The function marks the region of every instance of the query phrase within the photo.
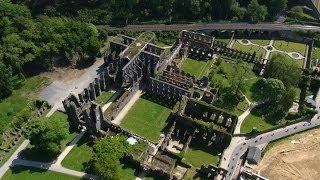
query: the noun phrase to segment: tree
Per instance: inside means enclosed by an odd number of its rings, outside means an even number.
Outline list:
[[[282,11],[286,9],[287,7],[288,0],[271,0],[270,3],[269,8],[270,6],[270,14],[275,15]]]
[[[289,87],[285,87],[285,86],[281,80],[275,79],[269,78],[271,79],[262,79],[256,82],[253,87],[254,97],[255,100],[258,101],[263,102],[258,109],[259,109],[260,113],[264,115],[268,118],[274,120],[278,120],[284,117],[292,106],[293,103],[295,99],[296,94],[293,88]]]
[[[251,21],[255,22],[256,21],[264,21],[268,13],[267,8],[266,6],[262,5],[261,6],[258,2],[258,0],[251,0],[250,4],[248,6],[247,11],[248,17],[249,17]]]
[[[131,147],[126,140],[125,136],[108,136],[98,141],[96,141],[94,145],[94,155],[92,159],[93,171],[101,176],[105,179],[119,179],[119,172],[121,167],[120,164],[120,159],[124,157],[125,153],[131,149]]]
[[[1,61],[1,56],[0,59],[0,101],[5,98],[12,94],[12,88],[13,84],[11,80],[11,77],[10,72]]]
[[[277,54],[279,55],[272,56],[266,68],[265,75],[265,77],[269,78],[273,78],[281,80],[286,86],[293,86],[297,85],[300,79],[301,75],[301,71],[299,63],[284,56]]]
[[[28,122],[27,126],[24,132],[25,137],[30,140],[30,144],[36,146],[34,147],[40,151],[47,153],[50,156],[54,156],[60,152],[61,146],[61,141],[67,137],[69,133],[69,125],[64,116],[54,116],[53,118],[49,118],[35,119]]]
[[[282,81],[277,79],[269,78],[271,79],[261,79],[254,84],[252,92],[254,92],[254,98],[256,101],[269,102],[271,101],[278,102],[285,94],[286,89]]]

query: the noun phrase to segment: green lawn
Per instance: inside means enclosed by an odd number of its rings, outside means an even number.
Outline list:
[[[292,42],[281,40],[276,40],[274,44],[274,47],[279,50],[281,50],[287,52],[298,52],[303,55],[305,55],[305,53],[306,45],[301,43]]]
[[[0,134],[12,128],[13,124],[18,122],[25,121],[30,117],[33,111],[32,106],[32,101],[36,99],[37,94],[45,86],[49,83],[48,79],[40,76],[36,76],[34,77],[25,79],[20,82],[16,87],[11,96],[7,98],[0,102]]]
[[[129,111],[128,113],[122,121],[121,126],[149,139],[156,142],[159,138],[160,133],[161,135],[161,130],[165,127],[167,119],[171,112],[173,105],[166,100],[162,98],[155,99],[149,95],[145,94],[139,99]]]
[[[295,59],[288,55],[284,53],[278,52],[274,52],[270,53],[270,55],[269,59],[270,59],[277,54],[285,55],[285,56],[289,58],[293,61],[298,62],[299,66],[302,67],[303,67],[304,60],[303,59],[297,60],[299,59]]]
[[[249,101],[253,102],[254,101],[253,98],[253,93],[251,89],[252,87],[260,78],[256,77],[252,78],[251,78],[244,80],[245,84],[244,82],[244,92],[243,92],[245,95],[249,100]]]
[[[50,171],[42,170],[33,168],[19,167],[13,167],[8,170],[2,178],[2,180],[79,180],[80,178],[63,174],[58,173]]]
[[[199,78],[200,78],[206,74],[210,68],[212,62],[213,61],[209,60],[207,62],[199,60],[195,60],[190,58],[187,58],[183,64],[182,66],[182,70],[191,74]]]
[[[248,39],[253,43],[261,46],[265,46],[269,45],[270,41],[271,40],[267,40],[255,39]]]
[[[319,61],[320,59],[320,48],[318,47],[314,47],[312,55],[312,60],[315,61],[318,59]]]
[[[120,179],[127,180],[134,180],[136,179],[135,172],[136,171],[133,167],[127,166],[123,164],[121,164],[121,169],[119,175],[120,173]]]
[[[87,169],[94,152],[93,151],[92,143],[93,143],[89,136],[86,133],[80,140],[77,144],[65,158],[62,162],[62,166],[71,169],[78,171],[80,171],[89,173],[91,172],[86,172],[90,169]],[[121,179],[135,180],[135,176],[134,174],[135,170],[133,167],[124,165],[125,164],[121,164],[120,175]]]
[[[26,159],[28,160],[32,160],[44,162],[50,162],[56,157],[50,157],[46,154],[43,153],[45,152],[39,152],[34,146],[29,144],[25,150],[23,150],[21,155]],[[61,151],[63,151],[68,144],[77,136],[77,134],[71,127],[68,135],[66,139],[62,140],[61,145]],[[62,119],[66,121],[68,121],[68,119],[67,115],[61,112],[57,111],[52,116],[48,118],[43,118],[38,120],[49,120],[50,122],[50,119]]]
[[[239,102],[237,106],[232,112],[237,115],[239,116],[245,112],[249,107],[249,105],[246,100],[242,100],[244,101]]]
[[[259,57],[264,57],[265,53],[266,53],[265,49],[262,48],[257,46],[251,45],[243,45],[241,44],[237,41],[236,41],[233,46],[233,49],[236,49],[240,51],[246,52],[251,54],[255,52],[256,52],[256,56]]]
[[[261,117],[251,114],[249,114],[243,122],[241,126],[240,132],[243,133],[250,133],[255,126],[259,132],[260,131],[261,131],[269,129],[273,127],[273,125],[267,122],[266,121],[263,117]]]
[[[215,38],[215,40],[229,44],[228,43],[230,42],[230,38]]]
[[[192,166],[196,168],[200,168],[202,164],[203,165],[207,165],[211,164],[216,165],[218,164],[220,159],[218,155],[219,153],[218,151],[214,151],[214,149],[213,148],[209,148],[202,144],[198,143],[191,143],[190,147],[188,148],[183,157],[183,162],[185,162],[192,165]]]
[[[93,154],[92,143],[88,135],[86,133],[80,140],[77,144],[65,158],[62,162],[62,166],[67,168],[79,171],[85,171],[88,164]]]
[[[107,92],[103,92],[96,98],[95,102],[99,103],[97,104],[103,105],[109,102],[110,98],[112,97],[114,93],[109,91]]]

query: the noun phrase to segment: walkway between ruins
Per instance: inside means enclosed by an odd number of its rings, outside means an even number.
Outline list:
[[[117,116],[112,122],[114,124],[115,124],[119,125],[124,117],[125,117],[128,112],[135,103],[140,97],[142,95],[142,91],[141,90],[137,90],[137,91],[132,97],[130,100],[120,112]]]
[[[61,165],[61,163],[63,160],[69,153],[78,142],[82,137],[85,133],[86,132],[85,130],[81,130],[81,131],[77,136],[64,150],[58,157],[56,162],[55,163],[55,164],[60,165]]]
[[[250,102],[249,107],[243,114],[241,114],[238,118],[237,124],[234,131],[234,134],[239,134],[241,133],[240,128],[241,130],[241,126],[246,117],[248,116],[253,108],[257,106],[257,103],[253,102],[255,103],[251,103]]]

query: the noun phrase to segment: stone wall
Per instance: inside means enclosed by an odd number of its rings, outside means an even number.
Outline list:
[[[184,115],[188,117],[197,119],[202,120],[208,122],[212,122],[224,128],[226,128],[227,132],[232,133],[237,123],[238,119],[236,115],[227,112],[221,109],[215,107],[206,103],[189,99],[187,103],[184,111]]]
[[[109,121],[113,121],[118,115],[124,107],[137,92],[139,89],[139,83],[135,84],[129,89],[125,90],[125,91],[116,102],[113,103],[111,107],[108,108],[108,112],[111,112],[109,113],[108,113],[107,117],[104,117]]]
[[[189,90],[185,89],[182,88],[172,84],[158,79],[152,78],[150,78],[149,81],[147,91],[152,94],[156,94],[169,99],[170,100],[176,101],[181,99],[183,95],[190,96],[191,94],[191,92]]]

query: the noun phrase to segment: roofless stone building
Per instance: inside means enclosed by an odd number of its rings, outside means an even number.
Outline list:
[[[181,145],[180,151],[186,151],[191,141],[194,140],[201,142],[209,147],[225,149],[229,144],[230,139],[238,120],[237,116],[212,105],[219,90],[209,86],[209,78],[205,76],[201,77],[197,77],[180,69],[181,65],[187,57],[195,57],[204,61],[212,61],[215,53],[221,56],[226,56],[231,59],[245,61],[254,64],[254,70],[258,75],[262,72],[267,62],[265,59],[258,58],[255,53],[251,54],[228,48],[226,43],[216,41],[214,37],[194,32],[186,31],[182,31],[176,41],[169,51],[152,43],[155,37],[154,33],[148,32],[142,33],[139,37],[134,38],[123,35],[119,35],[110,42],[110,47],[105,54],[105,64],[106,70],[101,73],[94,81],[77,96],[71,95],[63,101],[64,107],[72,123],[77,127],[81,128],[85,127],[92,136],[100,136],[109,133],[123,133],[147,142],[152,145],[153,149],[145,156],[153,158],[143,158],[139,160],[139,163],[144,170],[162,175],[169,178],[174,177],[178,179],[183,178],[175,170],[179,166],[176,160],[166,154],[171,152],[173,139]],[[170,101],[177,103],[169,118],[163,141],[156,143],[122,128],[118,125],[114,124],[113,121],[133,96],[138,90],[162,97]],[[94,102],[96,97],[100,95],[102,91],[107,91],[115,88],[120,95],[114,103],[103,113],[100,106]],[[225,173],[224,171],[213,166],[204,167],[202,172],[207,178],[212,176],[212,174]],[[203,128],[207,122],[211,122],[210,128]],[[159,152],[154,155],[150,152]]]

